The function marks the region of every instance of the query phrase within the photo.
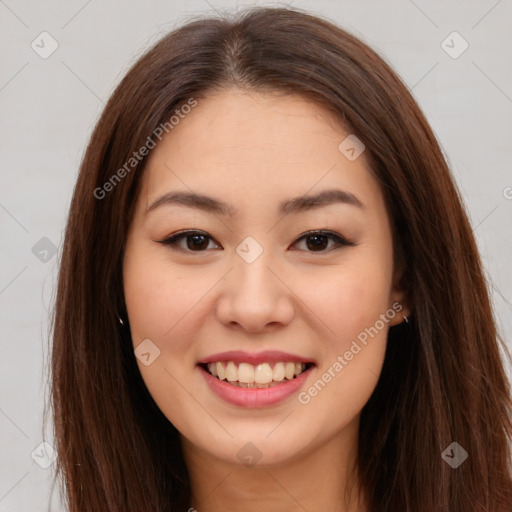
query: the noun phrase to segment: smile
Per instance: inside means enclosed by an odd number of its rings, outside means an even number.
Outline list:
[[[278,385],[292,380],[299,376],[311,366],[311,363],[288,362],[266,362],[255,365],[249,363],[243,362],[238,363],[234,361],[218,361],[206,364],[202,367],[211,375],[219,380],[224,381],[235,387],[264,389]]]
[[[223,401],[235,406],[247,408],[261,408],[279,404],[300,391],[314,371],[317,365],[316,360],[285,352],[269,350],[257,353],[251,353],[244,351],[231,351],[214,354],[202,359],[197,363],[197,367],[209,390]]]

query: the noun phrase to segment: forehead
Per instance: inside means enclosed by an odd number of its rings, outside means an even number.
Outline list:
[[[374,197],[380,194],[378,188],[368,168],[364,153],[352,162],[340,152],[339,146],[350,134],[328,110],[300,96],[231,90],[215,92],[197,100],[197,105],[187,114],[181,116],[179,121],[149,155],[143,182],[146,200],[150,202],[163,193],[176,188],[204,194],[214,191],[216,196],[228,196],[232,202],[268,200],[316,192],[326,188],[341,187],[355,194]]]
[[[250,149],[254,154],[259,147],[261,156],[267,151],[271,150],[274,157],[276,147],[283,156],[295,157],[306,156],[309,150],[316,146],[319,137],[332,138],[335,143],[344,132],[340,122],[334,115],[319,105],[301,96],[279,93],[268,93],[228,89],[213,92],[197,100],[197,106],[187,114],[183,116],[159,145],[155,154],[170,149],[186,151],[192,148],[203,147],[202,153],[213,151],[218,154],[221,150],[226,158],[229,152],[235,157]],[[305,137],[310,137],[313,143],[299,146],[294,144],[294,140],[301,140]]]

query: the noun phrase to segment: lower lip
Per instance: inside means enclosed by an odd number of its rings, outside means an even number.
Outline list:
[[[213,376],[202,367],[198,366],[200,371],[212,391],[225,401],[231,404],[242,407],[264,407],[276,404],[283,401],[291,395],[298,391],[303,385],[314,367],[312,366],[297,377],[290,381],[286,381],[280,384],[267,388],[243,388],[232,385]]]

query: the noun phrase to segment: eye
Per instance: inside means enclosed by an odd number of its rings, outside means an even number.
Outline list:
[[[313,249],[306,252],[328,252],[341,246],[355,246],[356,244],[348,240],[342,236],[334,232],[323,230],[318,231],[311,231],[299,237],[296,243],[306,239],[306,247]],[[327,251],[323,250],[329,245],[329,241],[332,241],[334,246]],[[312,242],[307,243],[308,240]]]
[[[296,244],[304,240],[311,242],[306,242],[307,252],[326,252],[342,246],[353,246],[357,245],[338,234],[334,232],[323,230],[318,231],[311,231],[301,235],[295,243]],[[179,250],[187,252],[203,252],[208,248],[209,242],[214,240],[207,233],[199,231],[182,231],[158,242],[170,246]],[[327,251],[324,249],[329,246],[329,241],[333,242],[334,247],[332,247]],[[186,241],[186,247],[179,243],[184,240]]]
[[[159,241],[161,243],[165,245],[173,246],[173,248],[187,252],[203,252],[208,246],[208,240],[213,240],[207,233],[198,231],[182,231],[163,240]],[[183,240],[187,241],[185,249],[179,242]]]

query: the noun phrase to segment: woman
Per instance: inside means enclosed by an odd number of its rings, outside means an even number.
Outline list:
[[[135,64],[116,89],[96,127],[84,157],[70,210],[55,306],[52,391],[58,463],[70,512],[109,511],[325,510],[358,512],[505,511],[512,505],[510,392],[499,351],[498,337],[476,244],[460,197],[432,131],[406,87],[382,59],[358,39],[326,21],[297,10],[258,7],[233,20],[203,19],[191,22],[162,39]]]

